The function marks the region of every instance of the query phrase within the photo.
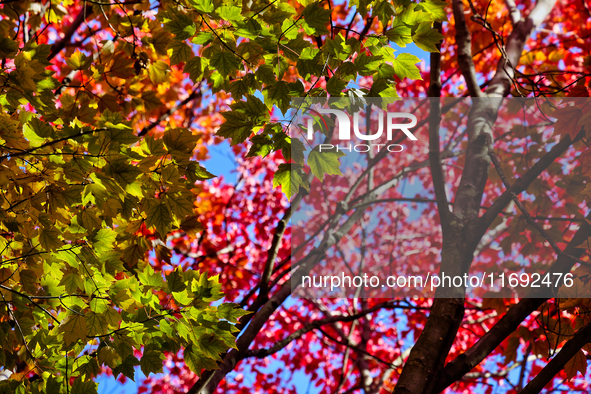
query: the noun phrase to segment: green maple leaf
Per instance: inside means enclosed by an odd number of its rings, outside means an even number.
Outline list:
[[[196,163],[194,163],[189,168],[192,172],[197,180],[206,180],[211,179],[216,177],[217,176],[213,174],[206,170],[206,168],[205,168],[200,165]]]
[[[419,48],[429,52],[434,52],[436,53],[440,51],[435,46],[440,43],[444,37],[436,30],[431,28],[431,23],[427,22],[423,22],[425,23],[420,23],[418,28],[415,32],[412,37],[414,42]]]
[[[265,157],[273,150],[273,143],[270,135],[264,134],[260,134],[252,137],[250,140],[252,144],[246,156],[247,157],[254,157],[258,156]]]
[[[141,98],[147,111],[151,111],[152,110],[160,107],[164,105],[163,104],[161,100],[157,97],[156,92],[152,91],[150,91],[142,93]]]
[[[293,61],[297,61],[301,54],[304,49],[312,46],[310,42],[304,39],[304,35],[300,35],[295,39],[291,40],[285,44],[281,44],[280,46],[283,51],[284,55],[289,59]]]
[[[166,82],[168,78],[169,66],[163,60],[159,60],[156,62],[151,64],[148,69],[148,75],[152,83],[156,85],[162,83]]]
[[[98,385],[91,380],[85,380],[80,376],[75,380],[71,390],[71,394],[90,394],[97,393],[97,389]],[[67,381],[66,384],[70,384]]]
[[[391,61],[395,72],[400,78],[407,78],[415,80],[422,80],[419,68],[414,65],[421,60],[413,54],[403,53]]]
[[[101,314],[99,314],[94,312],[90,312],[85,315],[86,324],[88,335],[93,336],[102,335],[106,334],[107,330],[107,323],[105,317]]]
[[[175,13],[170,22],[165,23],[165,27],[168,31],[176,36],[176,39],[181,41],[189,38],[194,35],[196,31],[196,27],[193,20],[188,15],[178,12],[180,13]]]
[[[341,172],[339,168],[340,164],[338,158],[344,154],[340,153],[331,151],[324,152],[314,149],[309,154],[307,163],[309,166],[313,174],[322,182],[325,174],[332,175],[341,175]]]
[[[383,62],[381,56],[369,56],[364,53],[360,53],[354,61],[354,64],[357,69],[359,74],[363,76],[367,76],[373,74],[377,69]]]
[[[84,356],[80,358],[80,363],[79,367],[74,371],[79,373],[89,379],[98,375],[100,371],[99,366],[96,360],[96,358],[88,356]]]
[[[198,45],[206,45],[211,42],[214,38],[214,35],[210,32],[200,32],[196,34],[196,36],[191,39],[191,42]]]
[[[411,27],[403,22],[397,16],[394,20],[390,29],[388,29],[385,33],[389,40],[392,41],[401,47],[406,47],[406,44],[412,43],[412,38]]]
[[[275,83],[277,79],[276,78],[273,67],[269,65],[265,64],[264,64],[260,66],[259,66],[255,72],[255,75],[258,81],[267,85],[271,85]]]
[[[180,267],[175,270],[166,276],[166,282],[168,289],[169,293],[177,292],[181,292],[186,289],[186,285],[183,280],[181,271],[179,272]]]
[[[84,289],[84,282],[82,277],[78,273],[74,272],[67,273],[69,274],[64,275],[59,284],[60,286],[64,286],[67,293],[71,294],[75,294],[78,289]]]
[[[396,74],[395,69],[392,65],[385,63],[379,67],[377,71],[374,75],[374,81],[376,81],[380,79],[392,79],[395,74]]]
[[[210,65],[215,69],[221,73],[222,75],[227,76],[239,70],[240,64],[240,59],[234,54],[230,52],[224,51],[219,51],[212,56],[210,60]]]
[[[261,25],[253,18],[246,18],[242,17],[234,20],[234,25],[236,29],[234,33],[238,36],[251,39],[249,40],[256,40],[259,36],[263,30]]]
[[[303,166],[305,158],[304,153],[306,149],[304,143],[300,140],[296,138],[291,139],[290,152],[288,155],[290,160],[292,160]],[[285,152],[284,155],[285,158]]]
[[[176,194],[167,193],[165,196],[165,200],[168,205],[177,218],[181,219],[189,215],[193,214],[193,210],[194,206],[182,193],[174,193]],[[191,194],[193,198],[194,196]]]
[[[189,3],[197,10],[204,13],[208,13],[213,11],[214,9],[214,5],[212,0],[189,0]]]
[[[140,244],[134,243],[129,246],[124,250],[123,255],[121,259],[123,262],[127,263],[128,267],[132,267],[136,264],[138,260],[142,259],[146,250]]]
[[[78,50],[76,50],[71,56],[66,59],[66,64],[73,70],[87,70],[90,65],[92,61],[92,58],[87,56]]]
[[[447,15],[444,8],[448,5],[445,1],[437,0],[424,0],[419,3],[416,7],[417,10],[422,10],[429,14],[433,21],[439,22],[443,22],[448,20]]]
[[[193,300],[193,298],[188,294],[187,289],[182,290],[184,291],[178,292],[172,292],[172,295],[176,302],[180,305],[185,306],[190,304]]]
[[[122,374],[127,377],[134,381],[135,381],[135,370],[134,366],[139,365],[139,361],[135,357],[130,355],[120,364],[112,371],[115,376]]]
[[[279,165],[278,169],[275,173],[273,179],[273,187],[281,186],[282,191],[289,200],[293,194],[297,194],[299,190],[303,185],[308,190],[309,186],[302,176],[302,165],[291,163],[284,163]]]
[[[231,108],[236,111],[242,112],[246,114],[253,119],[256,124],[261,124],[269,119],[269,113],[267,107],[258,97],[251,95],[247,95],[247,101],[238,101],[231,105]]]
[[[373,16],[377,16],[380,21],[385,25],[391,18],[392,16],[396,15],[396,11],[395,7],[390,0],[384,0],[376,3],[373,8],[373,13],[372,11]]]
[[[152,287],[160,289],[164,286],[164,282],[161,273],[156,273],[150,265],[147,265],[142,272],[138,273],[138,278],[143,285]]]
[[[167,46],[171,39],[170,35],[167,31],[163,30],[159,30],[152,35],[151,42],[153,46],[156,53],[160,56],[167,56],[167,52],[166,50]]]
[[[395,82],[390,79],[379,79],[374,81],[370,90],[367,95],[369,97],[399,97],[395,88]]]
[[[33,131],[36,135],[42,138],[51,138],[54,134],[54,130],[52,126],[45,122],[44,122],[37,118],[32,118],[28,124]]]
[[[138,360],[134,356],[133,358],[134,349],[132,340],[128,337],[122,336],[116,336],[114,341],[115,349],[118,355],[120,355],[124,362],[128,362],[130,361],[135,365],[139,364]],[[130,356],[134,360],[129,360]]]
[[[243,19],[244,19],[241,13],[241,9],[242,8],[230,5],[228,6],[221,6],[217,11],[217,12],[222,19],[222,20],[229,21],[239,21]]]
[[[190,155],[193,151],[200,136],[194,134],[190,131],[186,129],[182,128],[176,128],[172,129],[168,129],[163,136],[163,141],[170,154]]]
[[[7,37],[3,37],[1,38],[0,39],[0,57],[12,59],[18,52],[19,48],[19,44],[15,41]]]
[[[118,355],[113,347],[109,346],[101,346],[98,352],[98,363],[102,365],[106,365],[112,369],[114,369],[117,363],[120,359],[119,355]]]
[[[66,345],[67,346],[78,341],[79,340],[86,341],[87,332],[88,334],[86,323],[84,316],[73,314],[68,317],[66,321],[62,321],[60,325],[60,330],[63,334]]]
[[[246,113],[237,111],[225,111],[220,114],[225,118],[225,122],[220,127],[216,135],[232,139],[231,144],[232,146],[244,142],[249,137],[253,130],[254,124],[250,117]]]
[[[139,175],[144,172],[136,166],[129,164],[128,160],[124,158],[120,159],[114,160],[107,165],[103,168],[104,173],[116,181],[120,185],[124,187],[134,182]]]
[[[267,94],[268,104],[276,104],[279,109],[285,114],[289,108],[291,99],[290,94],[291,90],[288,83],[284,81],[279,81],[274,84],[268,87],[265,91]]]
[[[159,232],[162,237],[166,237],[171,228],[172,222],[172,216],[169,209],[167,204],[161,200],[152,200],[148,209],[146,212],[147,217],[146,220],[146,225],[149,227],[154,227]]]
[[[307,25],[311,30],[311,34],[317,35],[328,34],[327,24],[329,24],[331,11],[325,8],[318,2],[314,2],[314,3],[307,5],[302,14]]]
[[[183,72],[189,74],[189,76],[193,82],[197,83],[200,79],[202,77],[203,73],[202,65],[200,57],[195,56],[188,60],[185,64]]]
[[[114,245],[117,233],[113,230],[108,228],[103,229],[99,230],[93,239],[93,246],[96,252],[100,253],[104,253],[112,250]]]
[[[241,308],[238,304],[232,303],[224,303],[219,306],[217,311],[217,315],[221,318],[227,320],[232,323],[238,323],[238,319],[243,316],[252,313]]]
[[[257,83],[254,79],[254,74],[247,74],[244,78],[238,79],[231,82],[230,87],[230,91],[233,98],[237,100],[247,95],[252,92],[254,87],[258,85],[259,89],[261,85]]]
[[[397,18],[400,18],[400,21],[412,27],[420,23],[426,22],[430,24],[432,23],[432,19],[430,15],[426,12],[421,11],[417,9],[419,4],[412,4],[409,6],[404,8],[401,14],[397,15]]]
[[[220,354],[225,352],[228,348],[225,342],[217,337],[213,334],[207,334],[202,336],[198,339],[197,344],[199,348],[204,355],[212,359],[216,360],[221,361]]]
[[[172,54],[170,58],[171,65],[176,65],[182,62],[186,62],[193,57],[193,53],[191,48],[185,43],[181,41],[173,40],[169,43],[167,48],[172,50]]]
[[[271,10],[273,11],[265,12],[262,16],[263,20],[267,23],[271,25],[277,24],[281,24],[282,23],[293,15],[293,12],[291,12],[283,10]]]
[[[149,350],[145,350],[140,360],[140,366],[143,373],[147,376],[151,373],[157,373],[162,372],[163,366],[164,355],[160,352],[152,349],[147,349]]]
[[[341,79],[335,76],[332,76],[328,81],[326,85],[326,89],[328,93],[332,96],[337,96],[335,97],[341,96],[343,95],[343,91],[346,87],[348,85],[348,81],[344,80]]]
[[[214,359],[206,357],[203,353],[199,352],[194,346],[190,345],[184,349],[184,359],[187,366],[195,373],[200,377],[202,370],[210,370],[219,369],[217,362]]]

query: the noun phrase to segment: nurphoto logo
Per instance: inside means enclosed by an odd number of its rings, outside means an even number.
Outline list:
[[[330,151],[367,152],[371,150],[378,152],[384,148],[393,153],[402,152],[405,146],[399,144],[379,143],[375,142],[383,136],[385,128],[387,141],[392,141],[396,131],[400,130],[411,140],[416,141],[417,139],[410,130],[417,125],[418,121],[414,114],[401,112],[385,112],[378,108],[377,119],[378,126],[376,131],[372,134],[364,133],[360,130],[360,118],[365,117],[358,111],[353,113],[353,121],[351,122],[351,116],[342,110],[335,109],[319,108],[315,109],[307,108],[309,114],[317,116],[323,126],[328,130],[328,123],[323,115],[332,115],[336,117],[338,128],[338,140],[343,142],[350,141],[346,145],[323,143],[318,146],[319,151]],[[315,118],[311,116],[307,120],[307,140],[314,140],[314,126]],[[351,144],[352,135],[351,130],[356,138],[363,141],[368,141],[368,143]],[[404,123],[409,118],[410,122]]]

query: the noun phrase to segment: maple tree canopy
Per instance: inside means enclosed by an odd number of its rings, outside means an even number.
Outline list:
[[[590,356],[589,223],[589,84],[591,80],[591,13],[586,1],[443,0],[248,0],[0,0],[0,393],[98,393],[97,379],[107,374],[122,382],[142,374],[140,393],[362,393],[431,394],[442,392],[494,392],[590,391],[586,359]],[[343,167],[343,151],[312,149],[293,134],[294,100],[329,97],[358,102],[366,98],[412,98],[430,114],[415,127],[383,133],[406,152],[389,155],[390,150],[360,152],[367,167]],[[466,295],[466,284],[438,293],[440,297],[367,298],[361,288],[350,298],[298,298],[299,278],[332,260],[356,273],[394,259],[412,272],[460,275],[470,270],[507,276],[507,292],[493,298],[479,293]],[[573,278],[567,292],[516,297],[509,288],[529,288],[533,273]],[[324,133],[324,144],[335,144],[335,114],[314,125]],[[299,232],[292,232],[288,222],[299,208],[307,211],[313,220]],[[388,215],[377,223],[367,215],[379,203]],[[222,161],[229,159],[236,168],[222,177]],[[224,158],[204,164],[218,149]],[[520,97],[518,105],[507,105],[507,96]],[[429,56],[428,67],[416,54]],[[412,144],[415,133],[424,143]]]

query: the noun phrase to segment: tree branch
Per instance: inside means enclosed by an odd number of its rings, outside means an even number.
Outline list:
[[[471,42],[471,34],[468,29],[464,14],[464,6],[462,0],[453,0],[452,5],[456,31],[457,57],[458,65],[466,82],[469,95],[473,97],[481,97],[484,95],[479,86],[476,76],[476,71],[472,57]]]
[[[261,276],[259,298],[267,298],[269,290],[269,281],[274,269],[276,260],[284,233],[294,208],[295,201],[287,210],[282,218],[277,225],[273,237],[271,246],[267,253],[267,259],[262,277]],[[295,199],[301,200],[302,196],[299,192]]]
[[[441,92],[441,79],[440,75],[441,69],[441,56],[440,52],[430,54],[430,85],[428,91],[428,96],[433,98],[430,101],[429,135],[429,165],[431,172],[437,204],[441,225],[445,232],[449,224],[450,216],[450,211],[445,186],[445,177],[442,168],[440,154],[440,140],[439,136],[441,117],[441,104],[440,100]],[[434,26],[441,34],[442,24],[438,22]],[[442,44],[438,44],[439,50]]]
[[[511,21],[514,26],[521,20],[521,14],[519,10],[516,5],[515,1],[513,0],[505,0],[505,3],[507,7]]]
[[[353,346],[347,342],[341,341],[333,337],[321,328],[317,328],[321,333],[332,341],[340,345],[345,346],[352,349],[381,363],[389,367],[393,364],[386,361],[370,353],[363,349],[359,348],[359,346]],[[362,386],[366,386],[362,384]]]
[[[11,158],[20,157],[29,154],[34,151],[40,149],[53,145],[57,143],[61,142],[80,137],[85,135],[92,134],[97,131],[103,131],[108,129],[102,128],[100,129],[96,129],[90,130],[73,135],[64,137],[51,141],[45,143],[37,147],[32,148],[25,150],[19,150],[15,153],[11,153],[0,156],[0,163],[4,159],[9,157]]]

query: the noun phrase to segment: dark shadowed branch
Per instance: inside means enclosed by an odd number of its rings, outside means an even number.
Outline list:
[[[535,378],[526,385],[520,392],[520,394],[539,394],[545,386],[564,368],[565,364],[575,356],[582,348],[585,345],[591,341],[591,323],[582,328],[569,340],[565,344],[556,356],[537,374]]]
[[[430,73],[430,86],[428,92],[429,97],[433,97],[430,101],[429,138],[429,165],[431,172],[440,220],[442,228],[446,228],[449,226],[450,212],[445,186],[445,177],[442,169],[440,149],[440,141],[441,103],[439,98],[441,95],[441,78],[440,74],[441,60],[441,54],[438,52],[430,54],[430,62],[431,66]],[[441,23],[436,23],[436,28],[441,32]]]

